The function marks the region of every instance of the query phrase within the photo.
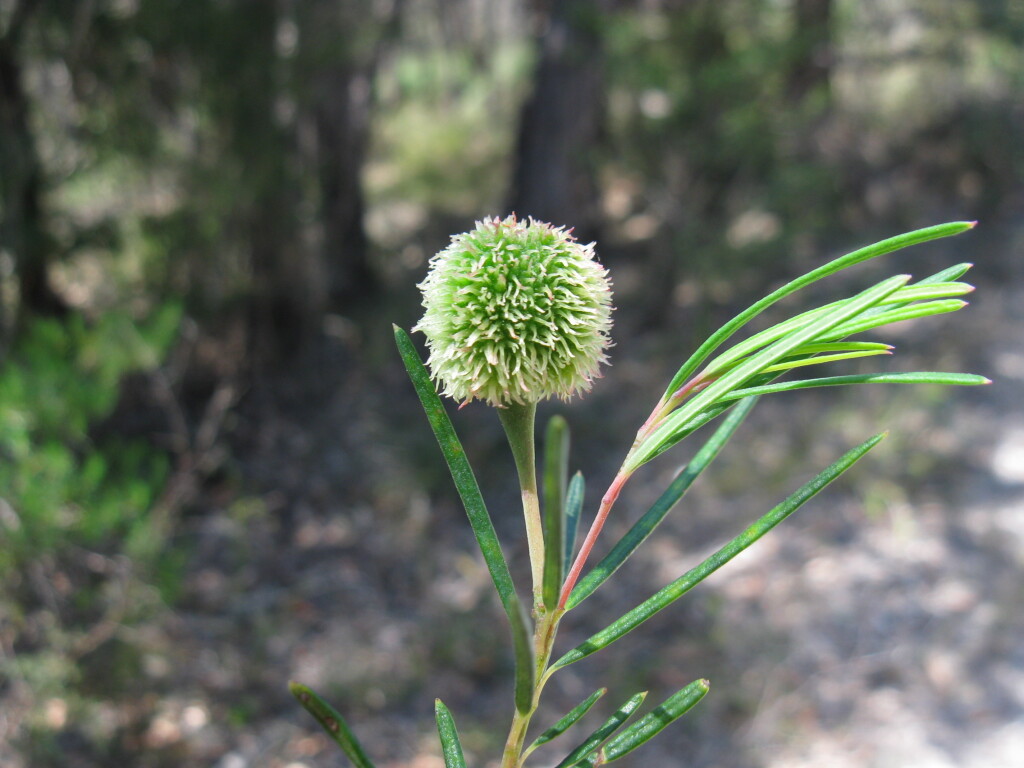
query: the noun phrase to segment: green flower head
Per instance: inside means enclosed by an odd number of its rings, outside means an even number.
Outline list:
[[[428,277],[420,284],[426,313],[414,329],[425,334],[430,355],[427,363],[446,395],[463,402],[478,398],[496,406],[536,402],[554,396],[566,399],[589,387],[605,358],[611,324],[611,292],[606,270],[594,259],[593,244],[582,245],[567,230],[533,220],[523,221],[512,215],[505,219],[491,218],[478,222],[474,230],[454,236],[449,246],[431,258]]]

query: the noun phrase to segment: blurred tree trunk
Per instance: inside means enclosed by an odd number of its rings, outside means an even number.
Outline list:
[[[796,0],[793,10],[792,54],[787,77],[787,94],[792,103],[801,104],[807,96],[815,93],[828,94],[833,59],[831,26],[833,13],[833,0]]]
[[[9,252],[14,258],[19,300],[18,316],[37,314],[58,314],[67,308],[50,287],[47,267],[54,247],[46,232],[43,199],[44,173],[29,122],[29,101],[22,84],[23,62],[19,60],[19,46],[25,27],[38,3],[20,1],[10,12],[7,30],[0,40],[0,207],[0,248]]]
[[[364,227],[365,200],[362,182],[362,171],[368,149],[372,99],[372,84],[380,57],[381,47],[391,31],[400,11],[400,2],[385,4],[368,0],[316,0],[300,6],[299,24],[301,45],[298,74],[309,82],[309,91],[305,110],[315,138],[313,158],[319,183],[322,230],[320,258],[326,280],[327,304],[333,308],[343,308],[356,299],[365,299],[378,290],[378,281],[369,259],[368,243]]]
[[[327,278],[328,306],[339,310],[358,297],[365,297],[378,289],[378,282],[369,261],[368,243],[363,224],[365,205],[362,183],[362,169],[368,145],[371,75],[343,65],[323,69],[316,78],[319,96],[313,108],[317,142],[317,168],[320,184],[323,231],[322,258]]]
[[[723,118],[734,104],[734,95],[722,95],[720,76],[731,55],[727,40],[727,22],[720,3],[715,0],[677,0],[669,5],[671,20],[669,35],[678,52],[678,66],[685,69],[692,93],[676,117],[678,136],[661,160],[667,194],[662,204],[666,225],[655,242],[649,268],[659,278],[653,281],[643,308],[641,328],[654,328],[662,325],[672,306],[675,288],[696,270],[690,259],[713,246],[715,234],[706,223],[723,221],[729,191],[739,171],[741,160],[734,152],[723,151],[722,126]]]
[[[239,161],[244,202],[240,214],[248,243],[253,286],[249,309],[252,352],[257,363],[276,361],[302,345],[322,314],[323,303],[316,288],[318,281],[304,253],[296,216],[300,195],[290,160],[294,150],[287,126],[275,113],[282,95],[282,65],[275,49],[280,20],[278,0],[245,0],[232,5],[228,22],[234,25],[231,46],[241,60],[223,62],[228,81],[222,86],[237,92],[224,107],[230,144]]]
[[[581,238],[592,238],[598,219],[597,187],[593,172],[593,152],[602,127],[604,99],[603,52],[600,29],[610,6],[608,0],[549,0],[544,7],[538,44],[540,53],[533,80],[533,91],[521,111],[509,207],[522,217],[531,216],[554,224],[574,227]]]

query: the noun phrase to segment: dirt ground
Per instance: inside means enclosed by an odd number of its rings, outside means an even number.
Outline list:
[[[657,702],[695,678],[708,677],[713,689],[697,709],[620,765],[704,768],[1009,768],[1021,765],[1024,746],[1024,273],[1021,243],[1011,242],[969,274],[980,288],[966,311],[895,332],[896,356],[863,369],[940,369],[979,372],[996,380],[990,387],[951,391],[920,387],[808,391],[763,400],[730,446],[636,558],[563,624],[563,650],[589,635],[693,565],[852,445],[885,428],[892,432],[877,451],[775,531],[674,606],[601,654],[564,670],[549,684],[540,723],[552,720],[602,684],[610,691],[585,722],[597,721],[639,689]],[[145,651],[140,671],[155,698],[155,713],[136,737],[146,755],[123,765],[235,768],[322,768],[347,764],[286,691],[289,678],[310,684],[345,714],[380,768],[442,768],[432,717],[434,697],[441,697],[456,716],[471,765],[495,765],[512,706],[506,626],[432,437],[388,346],[389,324],[347,329],[299,380],[268,382],[244,401],[232,430],[239,452],[236,486],[251,489],[242,497],[212,489],[205,508],[183,520],[180,537],[193,553],[180,602],[133,638]],[[637,335],[627,321],[619,324],[613,366],[587,399],[560,409],[574,427],[575,462],[587,474],[588,499],[598,499],[622,449],[685,352],[669,327]],[[453,415],[521,585],[526,563],[509,459],[494,415],[476,405]],[[627,489],[606,536],[623,532],[696,448],[684,446],[645,469]],[[536,766],[555,765],[573,744],[572,734],[536,753]],[[638,303],[637,279],[624,271],[624,303]],[[942,265],[967,258],[959,241]],[[912,271],[925,275],[927,259],[912,257]]]

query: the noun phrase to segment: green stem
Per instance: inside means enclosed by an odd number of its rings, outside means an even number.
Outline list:
[[[535,428],[536,402],[523,405],[513,404],[497,410],[506,433],[514,457],[520,484],[533,583],[534,607],[535,616],[541,612],[544,559],[543,529],[540,511],[536,470],[534,432]]]
[[[502,757],[501,768],[520,768],[524,759],[522,755],[530,722],[538,707],[543,687],[550,676],[548,665],[551,656],[559,622],[564,611],[560,609],[555,609],[541,618],[537,625],[534,641],[536,656],[534,695],[531,708],[523,714],[516,709]]]

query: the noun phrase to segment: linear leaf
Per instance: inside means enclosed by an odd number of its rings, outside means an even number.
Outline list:
[[[454,720],[449,710],[440,699],[435,699],[435,711],[437,726],[442,747],[443,756],[446,768],[467,768],[461,744]]]
[[[736,390],[725,396],[723,400],[738,399],[767,394],[820,387],[870,383],[903,384],[936,384],[960,386],[971,386],[991,384],[990,380],[985,377],[972,374],[936,372],[907,372],[903,373],[882,373],[860,374],[791,381]]]
[[[609,554],[581,579],[572,591],[566,604],[566,610],[571,610],[590,595],[610,577],[646,539],[680,500],[696,479],[717,456],[757,402],[756,397],[742,402],[734,409],[693,458],[678,474],[663,494],[652,506],[613,547]]]
[[[312,715],[328,734],[341,748],[345,754],[357,768],[374,768],[372,761],[368,758],[361,745],[341,715],[332,707],[308,687],[296,682],[289,682],[289,690],[302,706]]]
[[[575,553],[575,546],[584,499],[585,485],[584,478],[581,472],[577,471],[570,482],[566,496],[565,531],[563,573],[568,571]]]
[[[621,707],[600,727],[592,733],[575,748],[558,764],[555,768],[569,768],[584,760],[615,732],[635,711],[645,699],[647,691],[636,694],[632,697]]]
[[[522,760],[538,747],[551,741],[562,734],[582,718],[607,691],[607,688],[600,688],[575,707],[539,736],[534,741],[524,752]]]
[[[970,263],[960,263],[947,268],[939,272],[919,280],[907,288],[911,288],[939,283],[955,282],[974,266]],[[886,306],[880,305],[865,312],[861,317],[866,317],[878,314],[883,311],[905,305],[897,303]]]
[[[892,304],[948,298],[965,295],[974,291],[975,287],[971,284],[960,282],[920,282],[905,287],[896,292],[886,299],[882,304]]]
[[[709,681],[702,679],[693,682],[670,697],[667,700],[616,736],[601,750],[601,763],[609,763],[622,757],[651,739],[667,726],[690,710],[705,696],[709,689]]]
[[[973,267],[973,263],[965,262],[951,266],[932,275],[918,281],[917,284],[927,284],[957,281]]]
[[[721,355],[715,358],[702,372],[702,376],[713,375],[732,367],[745,357],[790,333],[795,330],[805,326],[815,319],[821,317],[841,305],[844,300],[835,302],[804,312],[766,329],[731,347]]]
[[[732,402],[727,403],[719,401],[696,415],[676,432],[662,445],[652,454],[651,459],[660,455],[728,410],[733,406]],[[772,381],[781,374],[769,374],[761,377],[754,377],[753,381],[757,381],[759,385],[765,380]]]
[[[834,328],[824,339],[842,338],[863,332],[878,327],[912,319],[957,311],[968,305],[965,301],[953,299],[945,299],[916,304],[912,304],[861,317],[855,318]]]
[[[917,244],[962,233],[973,228],[976,222],[951,222],[921,229],[889,238],[857,250],[829,262],[791,281],[749,307],[724,325],[703,343],[683,365],[672,379],[662,400],[667,399],[684,384],[710,354],[749,321],[783,298],[819,280],[856,264]]]
[[[768,532],[843,473],[880,441],[885,435],[880,433],[850,451],[803,486],[711,556],[644,602],[563,656],[551,666],[552,670],[567,666],[602,649],[623,636],[672,603]]]
[[[522,701],[532,701],[534,680],[533,651],[525,613],[518,596],[492,522],[471,467],[455,431],[427,371],[408,334],[398,326],[394,326],[395,339],[404,364],[446,460],[468,517],[473,532],[509,621],[512,633],[516,670],[515,704],[522,712]]]
[[[873,342],[847,342],[835,341],[831,342],[806,344],[794,350],[793,355],[809,355],[827,353],[834,353],[850,351],[890,351],[893,347],[888,344]]]
[[[891,350],[876,350],[866,351],[848,352],[830,355],[818,355],[789,360],[764,368],[763,373],[782,372],[796,368],[857,358],[891,354]]]
[[[840,300],[799,314],[762,331],[735,345],[708,364],[701,376],[715,375],[737,364],[740,359],[793,331],[841,305],[845,300]],[[949,282],[942,279],[951,275],[961,276],[971,265],[961,264],[898,290],[883,299],[875,306],[862,313],[861,318],[877,315],[889,309],[905,306],[911,302],[933,297],[962,295],[974,289],[967,283]]]
[[[638,448],[624,465],[626,470],[634,470],[657,454],[660,444],[672,439],[674,432],[685,425],[691,418],[752,376],[763,372],[764,368],[777,362],[802,345],[820,339],[833,329],[877,303],[880,299],[898,289],[910,278],[906,275],[896,275],[843,302],[839,307],[777,341],[723,375],[668,416]]]
[[[556,415],[549,420],[546,431],[545,445],[544,492],[544,552],[543,601],[545,606],[552,608],[557,605],[562,584],[564,570],[565,532],[566,525],[565,512],[568,481],[569,429],[564,417]]]
[[[863,351],[888,351],[892,349],[891,345],[873,342],[848,342],[838,341],[807,343],[790,352],[792,356],[803,356],[807,357],[818,354]],[[712,380],[723,372],[734,368],[742,362],[743,356],[736,356],[734,360],[730,354],[730,359],[719,358],[699,375],[703,379]],[[761,348],[766,345],[758,343],[757,348]],[[780,328],[788,324],[783,323],[776,327]],[[800,325],[792,325],[791,330]],[[782,338],[783,333],[774,338]],[[815,316],[821,316],[821,312]]]
[[[517,620],[511,623],[515,664],[514,671],[514,699],[517,710],[524,714],[532,710],[535,685],[535,653],[531,637],[530,622],[524,606],[518,602]]]

